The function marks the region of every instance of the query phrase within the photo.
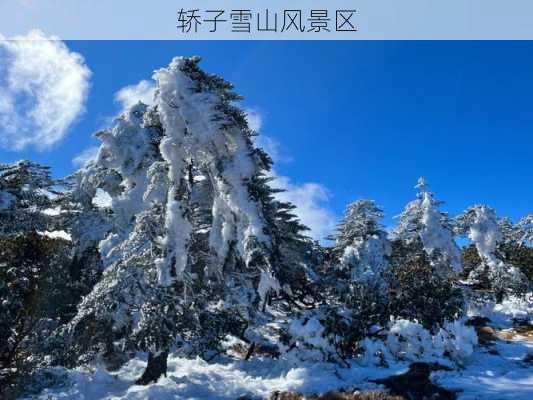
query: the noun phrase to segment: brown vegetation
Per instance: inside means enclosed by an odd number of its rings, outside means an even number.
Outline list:
[[[403,397],[390,395],[384,392],[377,391],[367,392],[345,392],[333,391],[322,395],[305,396],[295,392],[285,392],[281,393],[277,392],[272,395],[269,400],[406,400]]]

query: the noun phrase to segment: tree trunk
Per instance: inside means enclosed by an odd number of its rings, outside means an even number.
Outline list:
[[[162,375],[167,375],[167,369],[168,351],[164,351],[156,355],[150,352],[148,357],[148,361],[146,369],[143,374],[136,382],[136,384],[141,385],[146,385],[157,382]]]
[[[248,361],[251,357],[253,354],[255,350],[256,344],[255,342],[252,342],[249,348],[245,357],[245,360]]]
[[[503,290],[498,290],[496,293],[496,302],[497,304],[501,304],[503,302],[505,295],[505,291]]]

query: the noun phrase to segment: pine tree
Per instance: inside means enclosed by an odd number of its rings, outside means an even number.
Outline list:
[[[468,209],[456,218],[456,229],[460,234],[467,235],[475,246],[481,261],[469,274],[469,279],[474,283],[493,289],[499,302],[503,299],[504,295],[510,291],[515,292],[523,292],[527,290],[527,279],[519,269],[505,261],[501,251],[499,251],[501,245],[517,243],[520,233],[508,220],[499,220],[495,210],[485,205],[475,205]]]
[[[533,214],[529,214],[522,218],[517,224],[518,230],[521,234],[519,240],[523,244],[530,247],[533,247]]]
[[[338,253],[340,268],[350,270],[352,281],[371,284],[379,288],[383,282],[383,276],[388,267],[388,258],[391,252],[390,244],[387,238],[387,234],[378,221],[383,217],[383,212],[372,200],[359,200],[349,205],[346,210],[345,217],[336,231],[334,252]]]
[[[68,306],[58,300],[61,293],[68,289],[68,278],[65,273],[68,262],[68,247],[64,241],[47,238],[44,234],[47,229],[51,231],[58,227],[55,209],[57,198],[60,194],[57,181],[52,178],[48,167],[28,161],[20,161],[13,164],[0,164],[0,334],[2,338],[0,348],[0,397],[16,389],[17,383],[30,372],[39,358],[36,352],[36,345],[45,340],[47,333],[60,322]]]
[[[463,300],[460,292],[455,286],[455,275],[462,270],[462,256],[454,238],[453,223],[445,212],[438,210],[441,204],[429,190],[428,183],[421,177],[416,186],[418,190],[417,199],[409,203],[399,218],[399,222],[393,233],[390,283],[390,311],[393,316],[419,320],[426,328],[435,329],[446,320],[455,318],[461,311]]]
[[[427,182],[421,177],[416,186],[419,191],[417,199],[409,203],[399,218],[399,222],[394,232],[394,238],[402,241],[407,245],[419,243],[425,251],[437,273],[443,276],[461,272],[462,268],[461,252],[454,239],[453,223],[445,212],[440,211],[439,207],[442,203],[434,198],[433,193],[429,192]]]
[[[308,228],[301,223],[295,213],[295,207],[292,203],[276,200],[276,194],[283,191],[272,187],[272,178],[264,174],[270,170],[272,163],[269,157],[258,149],[264,160],[265,172],[252,180],[251,190],[252,196],[260,202],[265,220],[265,231],[271,239],[271,250],[269,254],[269,263],[274,267],[274,273],[262,273],[262,289],[260,295],[264,306],[270,300],[269,294],[278,294],[277,299],[286,303],[287,309],[300,304],[307,308],[318,299],[315,270],[318,263],[315,252],[316,244],[306,234]],[[272,291],[271,284],[276,290]]]
[[[7,235],[0,235],[0,335],[4,338],[0,342],[0,397],[13,398],[32,382],[32,376],[40,366],[46,365],[50,354],[49,341],[56,329],[67,321],[76,305],[71,301],[74,282],[69,270],[70,260],[70,243],[66,240],[51,238],[31,230]]]
[[[498,223],[499,229],[502,235],[501,242],[506,243],[513,243],[521,241],[522,237],[522,233],[518,226],[512,223],[510,219],[506,217],[499,219]]]
[[[13,164],[0,164],[0,235],[13,235],[24,232],[53,230],[53,217],[49,211],[55,208],[55,200],[60,193],[58,189],[59,182],[52,178],[48,167],[28,161],[20,161]]]
[[[110,210],[97,206],[93,201],[96,193],[93,186],[84,181],[84,171],[78,171],[71,176],[62,180],[64,190],[57,202],[60,208],[59,225],[69,235],[71,244],[71,252],[70,275],[75,280],[74,297],[73,301],[78,304],[83,296],[87,295],[99,280],[103,271],[103,265],[99,247],[100,242],[106,237],[111,228],[111,222],[112,216]]]
[[[524,281],[523,288],[518,291],[525,292],[531,289],[533,282],[533,215],[529,214],[521,219],[518,223],[512,224],[510,220],[506,218],[500,219],[500,228],[502,229],[503,241],[498,248],[498,252],[505,263],[515,266],[524,274],[528,281],[527,286]]]
[[[193,347],[208,351],[228,333],[242,336],[245,329],[266,306],[272,295],[281,292],[281,282],[303,291],[302,278],[296,283],[292,279],[303,267],[299,264],[310,255],[303,251],[311,248],[310,241],[301,234],[304,228],[291,213],[293,206],[276,201],[265,177],[271,162],[264,152],[254,147],[244,113],[232,104],[240,98],[232,90],[231,85],[220,78],[203,72],[198,66],[199,58],[175,58],[169,67],[154,72],[157,88],[154,107],[136,104],[117,120],[113,128],[96,134],[103,142],[96,161],[84,170],[80,185],[85,193],[95,193],[97,189],[105,190],[112,197],[110,234],[99,245],[105,271],[101,280],[83,301],[70,328],[74,337],[83,338],[81,346],[96,352],[113,353],[119,343],[122,351],[141,350],[149,352],[149,365],[138,383],[145,384],[158,379],[166,370],[166,357],[180,336],[190,340]],[[113,334],[94,335],[106,329]]]
[[[391,316],[417,321],[427,329],[435,331],[447,321],[453,321],[462,314],[464,303],[461,290],[452,276],[442,276],[434,272],[435,268],[429,256],[421,247],[413,246],[397,240],[393,244],[393,252],[391,258],[391,267],[389,299],[389,311]]]
[[[385,324],[388,320],[388,294],[389,288],[388,279],[391,250],[390,243],[380,221],[383,217],[383,212],[372,200],[358,200],[348,205],[343,219],[339,225],[335,234],[331,237],[335,242],[332,252],[331,268],[325,271],[322,277],[326,295],[325,320],[326,334],[332,342],[342,358],[353,356],[359,341],[367,335],[374,326]]]
[[[162,160],[158,150],[161,134],[160,128],[150,126],[152,121],[145,105],[137,104],[117,120],[112,130],[99,132],[97,136],[103,141],[97,160],[82,171],[77,187],[73,192],[82,206],[78,225],[74,223],[74,230],[86,233],[95,230],[83,224],[88,214],[92,218],[87,219],[94,222],[99,215],[92,206],[92,199],[99,188],[110,194],[113,200],[111,209],[109,234],[98,245],[105,270],[101,279],[79,306],[78,312],[69,328],[74,342],[72,348],[73,353],[103,353],[108,361],[116,360],[117,342],[125,352],[128,348],[157,351],[145,339],[133,340],[144,336],[141,327],[148,325],[145,319],[148,314],[145,307],[159,296],[157,261],[162,254],[161,238],[163,234],[164,221],[162,201],[156,193],[165,182],[159,180]],[[82,251],[102,234],[98,230],[94,236],[84,237],[80,236],[79,245]]]
[[[231,84],[216,76],[207,74],[198,67],[199,58],[175,58],[170,67],[156,72],[155,77],[159,84],[157,103],[165,135],[160,151],[169,164],[176,164],[169,170],[169,182],[177,181],[176,175],[185,168],[190,176],[192,170],[194,177],[185,179],[190,184],[188,196],[183,201],[185,209],[193,209],[191,201],[200,197],[211,204],[203,207],[204,228],[198,226],[191,212],[185,220],[167,220],[168,231],[171,232],[173,227],[190,226],[189,244],[197,242],[194,237],[199,230],[206,230],[205,221],[207,221],[207,246],[211,256],[206,261],[207,276],[223,283],[228,304],[247,305],[247,312],[263,308],[270,294],[275,294],[281,286],[292,286],[293,291],[304,295],[306,278],[304,278],[302,263],[309,266],[312,242],[302,234],[306,229],[293,214],[294,205],[275,200],[276,190],[271,188],[268,173],[273,162],[264,151],[255,147],[252,140],[254,133],[249,129],[244,113],[233,105],[241,97],[234,92]],[[187,255],[187,238],[178,235],[171,251]],[[187,165],[174,162],[178,156],[168,149],[177,148],[178,142],[187,161]],[[181,270],[187,270],[182,261],[174,266],[179,276]],[[240,293],[232,299],[233,293]],[[166,258],[172,260],[169,253]],[[199,180],[203,186],[196,184]]]

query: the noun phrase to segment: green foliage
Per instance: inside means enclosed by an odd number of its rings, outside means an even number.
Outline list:
[[[52,197],[58,194],[57,187],[60,183],[51,178],[49,167],[28,161],[20,161],[13,164],[0,164],[0,235],[10,235],[37,230],[41,231],[52,230],[53,218],[49,215],[40,211],[54,207],[55,203]]]
[[[73,291],[69,277],[69,268],[68,245],[66,241],[48,238],[31,232],[26,234],[9,237],[0,237],[0,335],[4,340],[0,341],[0,370],[12,372],[2,374],[2,385],[7,391],[16,390],[21,380],[25,379],[42,361],[43,353],[48,335],[60,324],[66,314],[71,312],[73,305]]]
[[[533,282],[533,248],[520,244],[515,241],[505,241],[498,246],[496,253],[497,257],[504,264],[504,270],[493,272],[480,256],[475,246],[471,245],[463,248],[462,253],[465,268],[463,276],[468,277],[474,282],[474,289],[495,292],[499,298],[503,298],[506,294],[523,295],[529,291]],[[514,276],[512,267],[516,268]]]
[[[467,278],[471,272],[473,270],[480,264],[483,262],[474,244],[472,244],[467,246],[463,247],[462,251],[463,267],[464,265],[462,277]]]
[[[533,247],[530,247],[513,243],[504,243],[498,248],[499,252],[502,256],[502,259],[507,263],[519,268],[521,272],[525,275],[531,284],[533,284]]]
[[[181,305],[176,303],[177,296],[174,287],[157,287],[152,292],[152,296],[145,301],[141,306],[140,311],[140,319],[131,336],[129,339],[132,343],[132,348],[155,353],[162,349],[167,351],[172,348],[180,331],[179,327],[184,328],[187,324],[184,323],[187,318]]]
[[[354,357],[358,350],[360,341],[371,334],[374,326],[385,326],[389,319],[389,304],[382,292],[383,287],[372,287],[368,285],[364,285],[353,283],[344,288],[344,294],[341,296],[343,305],[336,307],[327,307],[326,318],[323,324],[326,328],[326,334],[335,346],[342,358],[347,358]]]
[[[313,322],[329,341],[320,351],[330,351],[330,342],[337,353],[331,359],[344,359],[356,356],[360,341],[395,317],[416,320],[431,330],[462,314],[463,298],[451,275],[437,272],[437,264],[453,264],[442,248],[433,250],[428,257],[420,238],[428,214],[456,249],[448,215],[437,210],[438,203],[425,188],[427,183],[420,179],[418,199],[408,204],[396,231],[396,241],[392,243],[380,222],[384,212],[370,199],[351,203],[334,236],[335,246],[326,249],[306,236],[307,229],[297,217],[295,205],[279,200],[269,172],[274,161],[261,149],[256,147],[244,112],[234,105],[239,98],[230,82],[200,70],[197,56],[179,63],[187,90],[170,99],[161,99],[177,110],[176,119],[184,123],[174,138],[168,135],[173,126],[165,124],[162,101],[155,106],[138,105],[128,111],[114,130],[97,134],[104,142],[97,162],[79,172],[65,194],[58,191],[48,167],[26,161],[11,165],[0,164],[0,250],[0,338],[0,384],[10,390],[10,396],[31,385],[31,377],[51,361],[69,367],[100,359],[115,369],[136,351],[150,352],[150,360],[161,358],[164,369],[151,373],[150,382],[166,369],[166,355],[178,347],[208,359],[220,353],[228,334],[252,343],[267,320],[281,322],[275,330],[298,314]],[[533,249],[510,241],[500,245],[497,255],[507,264],[516,266],[531,280],[533,276]],[[213,140],[204,138],[203,128],[193,128],[198,108],[185,112],[189,95],[211,108],[201,117],[213,123]],[[462,251],[467,276],[484,264],[474,245]],[[115,200],[105,213],[92,204],[97,188],[105,190]],[[501,290],[506,278],[482,272],[481,288]],[[72,242],[48,238],[37,233],[47,230],[64,230],[72,235]],[[524,235],[507,220],[504,236],[515,239]],[[467,222],[465,217],[456,226],[464,235]],[[179,163],[166,154],[178,149]],[[59,218],[48,211],[60,207]],[[237,188],[238,202],[230,199]],[[290,337],[281,340],[296,345]],[[205,144],[198,150],[193,142]],[[241,168],[241,157],[248,166]]]
[[[408,246],[397,240],[393,245],[393,253],[392,257],[393,263],[389,280],[390,284],[390,311],[391,315],[411,320],[416,320],[426,328],[433,330],[447,320],[454,320],[462,313],[463,301],[461,290],[457,288],[453,280],[436,274],[426,254],[416,242]]]

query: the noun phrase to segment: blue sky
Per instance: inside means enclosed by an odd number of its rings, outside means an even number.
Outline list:
[[[150,78],[152,70],[167,65],[175,55],[202,55],[204,69],[221,75],[235,84],[236,90],[245,97],[243,106],[258,113],[263,121],[261,131],[277,144],[279,153],[276,173],[290,179],[291,188],[299,188],[307,182],[319,184],[329,192],[328,201],[322,194],[317,201],[332,216],[339,216],[348,202],[361,198],[373,198],[385,208],[387,225],[415,195],[414,185],[419,176],[424,175],[438,197],[446,202],[443,209],[456,213],[475,203],[485,203],[495,208],[500,215],[516,219],[533,210],[533,42],[182,42],[65,42],[69,49],[82,55],[88,68],[92,71],[85,112],[70,127],[63,140],[42,152],[31,146],[19,152],[0,148],[0,161],[8,162],[27,157],[51,165],[56,175],[61,176],[73,171],[72,159],[85,149],[98,143],[91,137],[93,132],[105,126],[121,107],[114,100],[115,93],[124,87]]]

